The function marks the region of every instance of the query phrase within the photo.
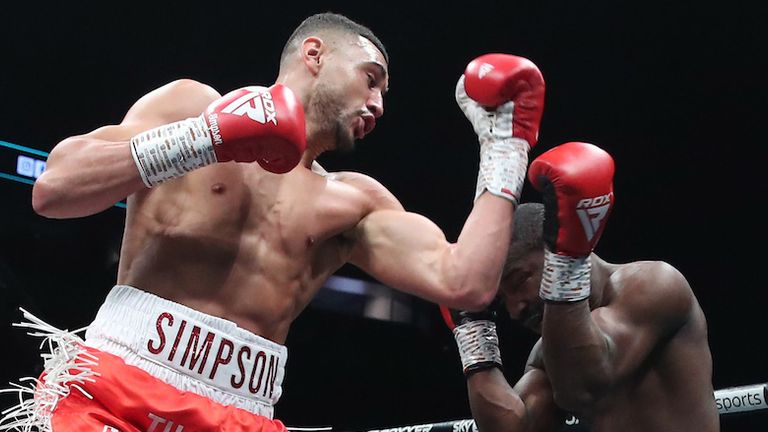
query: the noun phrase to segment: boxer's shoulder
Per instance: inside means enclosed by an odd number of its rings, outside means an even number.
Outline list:
[[[326,173],[326,178],[331,181],[336,182],[353,191],[363,202],[366,208],[370,211],[381,209],[388,209],[403,210],[402,206],[395,196],[380,182],[372,177],[362,173],[350,171],[340,171]]]
[[[630,263],[619,265],[616,271],[611,274],[610,281],[612,287],[623,294],[636,296],[665,295],[682,295],[691,293],[691,289],[684,275],[672,265],[663,261],[636,261]]]
[[[696,302],[692,289],[683,274],[671,264],[661,261],[638,261],[618,266],[620,267],[610,276],[609,283],[613,298],[607,306],[616,311],[620,310],[622,315],[637,322],[654,322],[663,327],[678,327],[687,321]],[[601,313],[599,308],[592,313]]]
[[[154,89],[139,98],[128,111],[123,122],[151,118],[161,121],[175,121],[190,117],[195,117],[213,101],[220,97],[219,92],[207,84],[191,79],[184,78],[169,82]]]

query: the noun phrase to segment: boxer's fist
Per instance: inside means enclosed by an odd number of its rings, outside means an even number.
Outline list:
[[[465,69],[464,76],[464,86],[467,96],[479,104],[491,110],[501,106],[508,102],[513,102],[511,115],[512,121],[511,129],[512,136],[522,138],[532,147],[536,144],[544,106],[545,86],[543,77],[537,66],[528,59],[514,55],[493,53],[480,56],[470,62]]]
[[[232,91],[209,105],[203,115],[209,130],[217,160],[223,162],[234,160],[238,162],[256,162],[266,170],[277,173],[284,173],[294,168],[299,162],[306,145],[305,117],[302,105],[290,89],[280,84],[269,87],[246,87]]]
[[[531,61],[521,57],[504,54],[488,54],[471,61],[457,83],[455,94],[458,105],[471,123],[480,143],[480,167],[476,192],[476,199],[486,190],[493,194],[510,200],[515,204],[519,199],[528,162],[528,151],[536,143],[544,102],[544,80],[539,70]]]
[[[612,157],[606,152],[595,145],[579,142],[570,142],[548,150],[532,162],[528,174],[532,185],[542,193],[545,208],[544,239],[546,247],[544,275],[540,294],[545,300],[562,301],[577,301],[589,296],[589,256],[601,236],[614,203],[613,180],[615,167]]]
[[[598,241],[603,231],[614,201],[613,180],[615,167],[612,157],[596,145],[579,142],[570,142],[548,150],[533,161],[529,169],[529,179],[534,187],[542,193],[547,215],[545,222],[545,242],[547,247],[555,253],[577,257],[589,255]]]
[[[269,87],[247,87],[235,90],[213,101],[201,115],[150,129],[135,135],[130,141],[131,152],[141,178],[147,187],[151,187],[213,163],[230,161],[259,163],[265,170],[280,174],[290,171],[298,164],[306,146],[306,133],[304,112],[300,102],[290,89],[280,84]]]
[[[492,305],[480,312],[473,312],[454,310],[441,305],[440,308],[441,314],[446,324],[452,331],[456,340],[462,364],[463,371],[465,375],[481,370],[496,367],[502,369],[502,363],[498,343],[498,339],[494,320],[496,316],[495,307]]]

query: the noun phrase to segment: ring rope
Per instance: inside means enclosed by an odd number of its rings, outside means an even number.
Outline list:
[[[720,389],[714,392],[715,403],[720,416],[768,409],[768,383],[761,383]],[[461,419],[441,422],[375,429],[371,429],[365,432],[474,432],[478,431],[473,419]],[[331,431],[332,427],[303,428],[298,427],[287,427],[288,430],[298,432],[311,430],[318,431]],[[566,424],[570,425],[578,423],[578,419],[572,417],[566,420]]]

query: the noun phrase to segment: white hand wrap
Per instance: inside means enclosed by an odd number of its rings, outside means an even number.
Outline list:
[[[502,365],[495,322],[487,320],[478,320],[469,322],[455,327],[453,331],[460,355],[461,360],[464,373],[472,370],[474,366],[482,364],[489,365],[493,364],[500,366]]]
[[[591,261],[589,257],[574,257],[559,255],[545,249],[545,258],[542,279],[539,294],[542,299],[551,301],[564,302],[574,302],[588,298],[590,294],[591,281],[590,277],[591,267]]]
[[[191,171],[213,163],[217,161],[212,141],[209,135],[207,124],[202,117],[196,117],[165,125],[142,132],[131,139],[131,152],[142,179],[146,186],[150,188],[170,179],[179,177]]]
[[[516,206],[521,194],[528,163],[528,153],[530,146],[526,140],[513,136],[513,122],[514,102],[508,102],[498,107],[493,111],[488,111],[467,95],[464,86],[463,74],[456,85],[456,101],[472,125],[478,137],[480,145],[480,161],[475,200],[486,190],[493,194],[511,200]]]

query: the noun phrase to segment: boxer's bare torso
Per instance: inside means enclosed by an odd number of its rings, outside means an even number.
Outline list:
[[[143,188],[129,196],[117,281],[183,304],[201,312],[231,320],[247,330],[279,343],[284,343],[290,324],[304,308],[329,276],[349,260],[352,253],[351,230],[372,210],[390,209],[402,212],[402,206],[382,185],[369,177],[358,173],[328,173],[306,156],[292,172],[280,175],[267,172],[255,164],[229,162],[205,167],[151,189]],[[184,80],[163,86],[138,101],[129,111],[121,125],[96,129],[90,137],[117,141],[126,140],[139,131],[193,116],[220,95],[212,89],[200,83]]]
[[[117,283],[130,285],[181,303],[205,313],[229,319],[246,329],[280,343],[284,342],[291,322],[304,308],[329,276],[349,260],[352,242],[343,236],[377,205],[375,195],[395,209],[400,206],[394,198],[386,198],[384,188],[364,176],[354,173],[321,175],[301,165],[286,175],[269,174],[255,165],[228,163],[207,167],[150,192],[139,193],[130,199]]]

